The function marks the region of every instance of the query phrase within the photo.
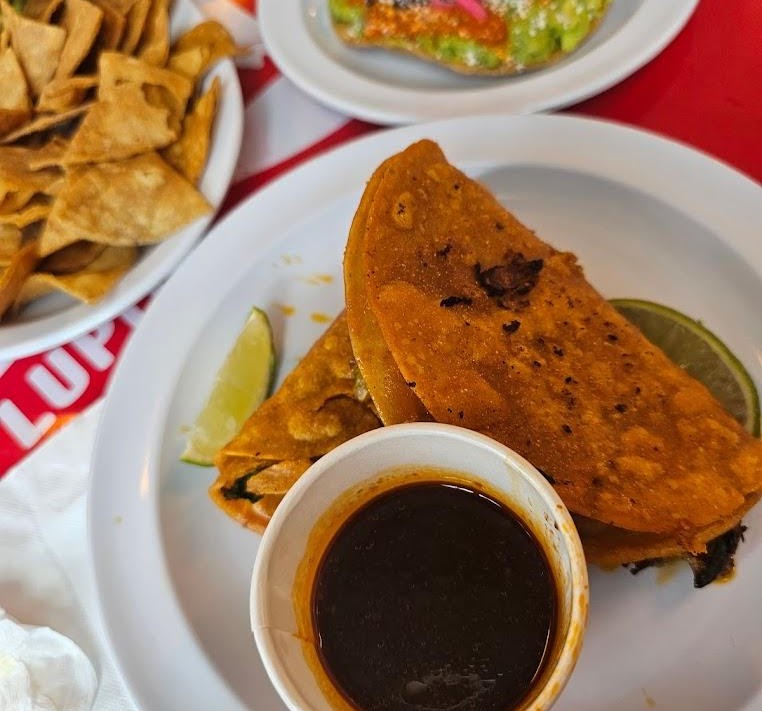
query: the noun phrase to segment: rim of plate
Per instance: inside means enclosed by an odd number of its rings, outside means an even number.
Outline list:
[[[762,188],[747,177],[715,159],[676,142],[640,130],[600,120],[560,115],[459,117],[380,132],[356,140],[309,161],[252,196],[221,220],[161,289],[130,340],[112,378],[96,436],[91,465],[88,499],[88,541],[102,626],[127,687],[137,702],[146,698],[145,679],[157,674],[157,657],[140,654],[146,643],[144,631],[136,642],[126,638],[145,629],[145,610],[174,631],[173,648],[184,650],[182,655],[161,655],[161,677],[186,679],[192,666],[196,685],[195,703],[209,702],[220,708],[240,708],[239,702],[205,653],[178,603],[166,566],[160,528],[158,497],[163,428],[184,360],[224,297],[270,249],[288,236],[289,229],[332,202],[359,190],[382,159],[424,136],[438,141],[450,160],[467,170],[489,165],[527,165],[580,171],[639,191],[688,214],[720,236],[762,278],[762,255],[758,250],[757,229],[762,217]],[[151,577],[150,584],[136,583],[135,570]],[[252,246],[252,225],[256,225],[260,241]],[[294,212],[294,195],[300,195],[300,211]],[[113,518],[122,514],[131,507],[117,528]],[[691,190],[685,190],[684,176],[691,175]]]
[[[91,305],[73,302],[53,313],[26,321],[13,322],[0,326],[0,361],[12,361],[43,352],[72,340],[98,327],[141,299],[165,279],[207,230],[222,203],[233,176],[243,138],[243,102],[242,91],[235,66],[230,59],[225,59],[212,68],[204,81],[205,84],[215,77],[219,77],[222,83],[222,93],[211,150],[203,176],[198,187],[212,206],[212,212],[178,231],[175,235],[146,249],[138,262],[99,303]],[[198,24],[205,17],[191,0],[176,0],[172,20],[180,22],[183,28]]]
[[[645,0],[623,28],[584,56],[572,57],[567,62],[516,77],[522,84],[510,84],[511,79],[489,87],[440,90],[399,87],[362,76],[329,56],[313,41],[305,19],[303,0],[258,0],[257,15],[267,52],[282,72],[301,89],[326,105],[363,120],[389,125],[438,120],[451,117],[492,113],[531,113],[561,108],[588,98],[613,86],[652,60],[677,36],[695,11],[699,0]]]

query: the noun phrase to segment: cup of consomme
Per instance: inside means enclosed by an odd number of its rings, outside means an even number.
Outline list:
[[[488,437],[460,428],[430,422],[383,427],[351,440],[321,458],[304,474],[281,502],[266,530],[253,571],[251,594],[251,624],[268,676],[290,710],[297,711],[519,711],[549,710],[568,680],[581,650],[588,609],[588,581],[582,546],[568,511],[542,475],[522,457]]]

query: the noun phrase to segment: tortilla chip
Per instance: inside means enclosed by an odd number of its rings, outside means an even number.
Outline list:
[[[0,12],[9,32],[11,44],[28,81],[33,97],[37,97],[55,73],[66,37],[66,31],[59,27],[38,22],[18,14],[5,0],[0,0]]]
[[[17,212],[26,206],[35,195],[34,191],[15,191],[17,192],[7,193],[4,198],[0,202],[0,214],[8,214]]]
[[[220,451],[215,462],[220,474],[210,489],[210,495],[216,504],[241,523],[255,530],[261,530],[270,518],[255,506],[259,497],[290,485],[306,468],[305,464],[329,451],[350,438],[375,428],[380,424],[369,402],[357,399],[354,363],[345,319],[342,313],[287,377],[279,389],[255,411],[243,426],[239,434]],[[262,490],[257,493],[257,476],[262,473]]]
[[[195,47],[175,54],[171,54],[167,63],[167,68],[195,82],[200,75],[207,60],[208,52],[205,48]]]
[[[43,23],[50,23],[51,19],[63,2],[63,0],[25,0],[23,7],[23,13],[25,16]]]
[[[12,48],[8,47],[0,53],[0,136],[9,132],[25,122],[31,115],[31,104],[28,93],[28,86],[22,69]]]
[[[166,146],[177,138],[177,133],[169,128],[169,110],[155,107],[148,103],[140,86],[136,84],[124,84],[114,87],[109,94],[109,100],[95,102],[72,138],[64,160],[66,165],[119,160]]]
[[[403,377],[437,421],[464,426],[486,434],[518,451],[549,476],[571,512],[628,530],[667,534],[681,542],[740,508],[748,496],[762,490],[762,442],[750,436],[699,383],[673,363],[590,286],[572,254],[557,252],[507,212],[487,190],[447,163],[437,145],[423,140],[397,156],[387,167],[369,207],[363,255],[369,301],[387,345]]]
[[[8,162],[8,172],[12,172],[22,183],[27,179],[34,180],[34,173],[44,168],[50,168],[62,165],[62,157],[68,145],[68,141],[58,136],[54,136],[50,141],[38,148],[22,146],[0,146],[0,159]],[[34,181],[30,190],[22,193],[14,193],[15,209],[19,209],[25,205],[37,191],[52,194],[45,182]],[[47,179],[57,180],[63,177],[63,172],[56,170],[40,173]],[[4,175],[2,169],[0,169],[0,175]],[[21,175],[30,176],[22,179]],[[4,184],[0,177],[0,185]]]
[[[0,320],[13,304],[29,276],[33,272],[38,260],[35,241],[20,248],[12,258],[0,277]]]
[[[136,0],[126,15],[126,28],[119,49],[119,51],[129,55],[133,53],[139,42],[143,32],[151,5],[151,0]]]
[[[27,160],[28,167],[32,170],[38,170],[44,168],[63,166],[63,157],[68,148],[69,140],[55,134],[49,141],[38,148],[28,148],[29,152]],[[0,146],[0,154],[4,148]]]
[[[166,69],[153,66],[139,59],[112,52],[103,52],[99,60],[99,74],[100,82],[98,94],[98,100],[113,100],[118,84],[133,83],[141,85],[147,99],[152,105],[169,109],[175,123],[170,125],[179,127],[182,117],[185,113],[187,103],[193,88],[192,83],[186,78]]]
[[[23,208],[9,212],[3,212],[0,205],[0,225],[9,225],[22,229],[36,222],[45,219],[52,209],[52,200],[41,196],[32,200],[26,205]]]
[[[96,40],[97,45],[104,50],[112,50],[118,47],[124,34],[126,25],[126,19],[124,14],[112,3],[107,0],[91,0],[93,4],[99,8],[102,12],[102,17]]]
[[[136,50],[137,56],[147,63],[162,67],[166,64],[169,54],[170,35],[169,30],[169,0],[152,0],[145,23],[142,38]]]
[[[167,64],[168,68],[181,73],[194,81],[200,76],[213,64],[223,58],[236,56],[245,53],[245,49],[238,47],[230,34],[220,23],[210,20],[197,25],[185,33],[173,44]]]
[[[103,11],[97,6],[86,0],[65,0],[62,24],[67,33],[67,38],[62,51],[60,61],[55,75],[57,79],[67,78],[73,74],[89,53],[98,35],[103,19]]]
[[[136,0],[109,0],[113,7],[119,12],[126,17],[131,9],[136,4]]]
[[[65,113],[79,106],[86,96],[89,90],[97,86],[98,80],[96,76],[79,75],[71,77],[52,80],[43,90],[37,102],[37,110],[41,112],[60,113]]]
[[[10,316],[14,315],[25,305],[40,298],[56,291],[56,288],[52,285],[43,277],[36,273],[32,273],[23,285],[16,298],[12,308],[7,312]]]
[[[27,193],[49,193],[53,184],[61,179],[62,174],[60,170],[53,168],[33,169],[30,164],[35,151],[28,148],[13,146],[0,146],[0,193],[7,194],[18,192]]]
[[[39,272],[48,272],[54,275],[69,274],[87,269],[109,248],[105,245],[84,241],[80,241],[72,244],[42,259],[38,266]]]
[[[104,255],[94,262],[85,270],[67,274],[56,275],[45,272],[37,272],[30,277],[28,283],[28,291],[20,293],[17,301],[19,305],[27,302],[31,296],[37,296],[50,290],[55,290],[66,294],[78,300],[88,304],[96,303],[105,296],[131,267],[137,258],[139,250],[135,248],[106,248],[111,253],[108,258],[112,263],[112,267],[103,270],[97,265]]]
[[[211,133],[219,99],[220,85],[220,78],[215,78],[209,90],[198,99],[194,106],[183,119],[182,132],[179,139],[167,147],[162,153],[165,160],[188,179],[192,184],[197,184],[204,169],[211,141]]]
[[[93,103],[85,103],[62,113],[56,114],[39,115],[35,119],[3,137],[0,143],[5,144],[13,143],[21,138],[45,131],[52,128],[62,128],[69,122],[79,117],[88,111]]]
[[[87,271],[98,272],[105,272],[120,268],[127,264],[131,265],[135,263],[141,252],[140,247],[128,246],[109,246],[88,266]]]
[[[126,18],[129,12],[135,4],[137,0],[105,0],[118,12]]]
[[[16,227],[0,225],[0,267],[7,267],[21,247],[22,241],[22,231]]]
[[[173,170],[155,153],[148,153],[118,162],[74,167],[70,169],[45,226],[40,243],[40,255],[45,256],[71,243],[83,239],[115,246],[126,246],[150,244],[161,240],[211,210],[205,198],[181,176]]]
[[[0,136],[8,132],[13,130],[22,125],[28,120],[31,115],[31,110],[5,109],[0,107]]]

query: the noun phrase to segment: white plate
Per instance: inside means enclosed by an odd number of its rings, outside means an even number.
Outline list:
[[[82,304],[62,294],[46,296],[25,308],[18,318],[0,326],[0,362],[14,360],[49,349],[78,337],[117,315],[147,294],[164,280],[204,233],[214,215],[209,215],[192,223],[167,240],[145,250],[137,263],[100,302],[94,305]],[[240,149],[243,127],[243,104],[238,75],[231,60],[219,62],[209,73],[204,84],[219,76],[221,83],[221,95],[213,133],[212,146],[199,188],[215,210],[220,206],[231,180]],[[205,19],[191,0],[174,0],[171,21],[171,32],[174,37]]]
[[[762,384],[762,323],[758,312],[762,288],[762,260],[757,233],[762,220],[762,190],[750,180],[703,155],[652,135],[605,123],[562,116],[465,118],[379,133],[317,159],[256,194],[220,223],[164,286],[126,348],[109,391],[94,451],[90,497],[90,541],[105,626],[123,674],[141,709],[283,711],[256,652],[248,621],[249,580],[259,538],[227,518],[206,497],[215,471],[179,463],[183,426],[192,422],[232,341],[255,303],[270,313],[281,361],[280,376],[290,370],[324,328],[317,314],[337,314],[344,300],[340,264],[348,228],[366,180],[381,161],[419,137],[434,137],[456,164],[491,186],[505,203],[552,244],[578,253],[590,279],[608,296],[643,297],[661,301],[705,320],[748,366],[759,388]],[[748,516],[749,533],[738,554],[739,571],[732,583],[695,591],[687,568],[663,584],[653,569],[640,573],[591,571],[591,625],[580,664],[557,708],[561,711],[644,711],[652,698],[660,710],[737,711],[762,704],[762,506]],[[296,308],[289,317],[280,306]]]
[[[257,12],[262,34],[269,53],[282,72],[303,90],[322,102],[348,114],[370,121],[386,124],[419,122],[459,116],[495,113],[527,113],[557,108],[581,101],[614,85],[641,67],[662,51],[684,26],[698,4],[698,0],[615,0],[599,28],[584,45],[564,60],[547,68],[512,77],[499,78],[464,76],[415,58],[382,50],[350,48],[342,44],[331,28],[326,0],[259,0]]]

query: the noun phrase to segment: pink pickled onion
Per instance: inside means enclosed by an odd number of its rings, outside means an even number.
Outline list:
[[[431,6],[436,8],[445,9],[448,7],[452,7],[453,4],[458,5],[476,19],[481,21],[487,19],[487,10],[480,4],[479,0],[431,0]]]

